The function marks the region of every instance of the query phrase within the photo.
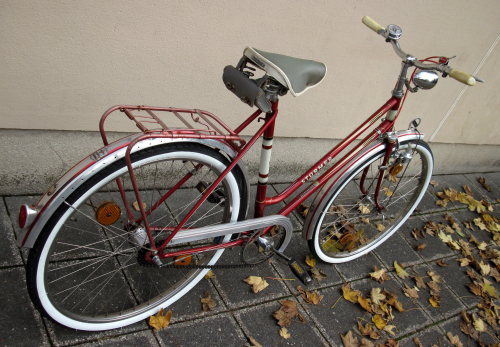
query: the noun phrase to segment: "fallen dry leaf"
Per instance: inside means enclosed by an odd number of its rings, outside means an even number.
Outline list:
[[[203,277],[206,279],[214,278],[216,277],[212,271],[213,270],[209,270],[205,276]]]
[[[378,331],[373,330],[373,324],[369,323],[367,323],[365,327],[358,321],[358,327],[362,335],[367,336],[368,336],[372,339],[378,339],[382,336],[378,333]]]
[[[423,347],[423,346],[419,338],[418,337],[414,337],[416,338],[413,338],[413,340],[417,347]]]
[[[321,280],[327,277],[327,276],[321,269],[314,267],[312,268],[311,269],[311,277],[314,279],[318,280],[319,283],[321,283]]]
[[[448,266],[450,265],[446,263],[442,260],[438,260],[436,263],[437,265],[443,267]]]
[[[305,218],[306,218],[307,214],[309,210],[309,206],[308,206],[304,204],[300,204],[296,209],[299,214]]]
[[[384,226],[381,224],[376,223],[375,225],[377,230],[380,231],[381,231],[385,230],[385,226]]]
[[[383,319],[381,315],[377,314],[372,317],[372,320],[375,325],[379,330],[383,330],[387,324],[387,320]]]
[[[473,194],[469,186],[468,185],[464,185],[463,188],[466,194],[471,197],[473,198]]]
[[[406,271],[405,271],[401,265],[399,265],[395,260],[394,265],[397,274],[400,278],[404,279],[410,276],[409,275]]]
[[[359,347],[360,345],[358,341],[357,337],[353,337],[353,335],[351,331],[349,331],[345,336],[341,334],[340,335],[342,340],[345,347]]]
[[[172,316],[172,312],[168,311],[165,315],[163,315],[164,309],[162,308],[156,315],[152,316],[150,316],[149,325],[155,329],[155,330],[159,330],[168,327],[169,324]]]
[[[359,202],[358,211],[362,214],[368,214],[370,213],[370,209],[369,209],[368,205],[363,205],[360,203]]]
[[[133,206],[136,211],[140,211],[139,205],[137,201],[136,201],[132,203]],[[147,207],[146,203],[143,203],[143,208],[146,209],[146,205]]]
[[[419,298],[419,296],[417,292],[419,290],[416,288],[411,288],[406,284],[405,283],[405,288],[403,288],[405,295],[411,298]]]
[[[381,293],[381,289],[379,288],[372,288],[370,295],[371,299],[374,304],[379,305],[381,301],[385,300],[386,297],[385,294]]]
[[[489,296],[493,298],[498,299],[498,297],[497,290],[490,284],[492,283],[485,279],[483,279],[483,284],[484,290]]]
[[[469,265],[470,261],[469,259],[465,258],[460,258],[455,260],[460,262],[460,267],[467,266]]]
[[[420,277],[422,276],[417,275],[415,276],[411,276],[415,281],[418,288],[426,288],[426,286],[422,278]]]
[[[482,260],[481,263],[479,263],[480,270],[482,275],[484,276],[489,274],[491,269],[489,264],[484,264]]]
[[[361,341],[360,347],[375,347],[375,345],[369,340],[365,338],[362,338]]]
[[[282,327],[279,332],[280,336],[284,338],[285,339],[291,338],[290,337],[291,335],[289,334],[287,329],[284,327]]]
[[[311,255],[307,255],[305,260],[306,264],[313,268],[315,267],[316,263],[316,259]]]
[[[431,297],[430,299],[429,297],[429,301],[433,307],[437,308],[440,307],[440,304],[438,300],[437,301],[435,297]]]
[[[416,249],[417,251],[421,251],[425,249],[428,246],[424,243],[421,243],[417,245]]]
[[[249,337],[249,339],[252,344],[253,345],[249,347],[261,347],[263,346],[256,341],[256,340],[251,337]]]
[[[386,196],[392,196],[393,194],[393,192],[388,188],[390,187],[384,187],[383,189],[385,193]]]
[[[473,325],[476,331],[477,330],[479,332],[486,332],[487,330],[487,329],[483,321],[479,318],[478,318],[474,320]]]
[[[279,301],[282,306],[278,311],[274,312],[273,317],[278,320],[277,324],[282,327],[289,327],[291,323],[291,320],[299,315],[296,305],[296,303],[290,300],[283,300]]]
[[[390,279],[388,275],[386,274],[386,270],[384,269],[379,269],[376,265],[375,267],[375,271],[370,273],[371,278],[374,279],[380,283],[383,284],[384,282],[385,281]]]
[[[364,309],[370,313],[372,313],[373,312],[369,302],[366,298],[364,298],[362,294],[359,294],[357,298],[358,302],[361,306]]]
[[[447,335],[448,338],[451,343],[456,347],[463,347],[463,345],[460,341],[457,335],[452,335],[451,332],[448,332]]]
[[[478,182],[489,192],[491,192],[491,189],[490,185],[486,184],[486,182],[485,178],[478,177]]]
[[[355,303],[357,303],[357,297],[360,293],[360,290],[352,291],[351,286],[351,284],[347,284],[342,287],[343,296],[345,300]]]
[[[297,289],[305,301],[311,304],[318,305],[324,297],[324,296],[325,295],[321,296],[317,293],[317,290],[311,291],[303,289],[301,286],[298,286]]]
[[[395,176],[389,174],[387,178],[388,180],[388,181],[396,183],[398,183],[399,179]]]
[[[257,293],[261,291],[266,288],[269,284],[261,277],[255,276],[251,276],[244,280],[244,281],[249,284],[252,285],[252,289],[254,293]]]
[[[204,297],[201,300],[203,313],[204,312],[212,311],[216,306],[216,304],[215,300],[211,299],[211,295],[210,295],[209,291],[205,291]]]
[[[385,331],[388,333],[389,333],[394,336],[395,336],[395,334],[392,330],[397,327],[393,325],[387,325],[382,329]]]
[[[436,180],[432,180],[428,183],[434,187],[438,186],[439,184]]]

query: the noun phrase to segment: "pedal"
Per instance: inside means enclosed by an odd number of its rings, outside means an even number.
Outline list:
[[[221,189],[216,189],[207,197],[207,201],[214,204],[218,204],[222,202],[225,197],[225,196]],[[209,185],[207,182],[201,181],[196,185],[196,189],[201,193],[202,193],[207,189]]]
[[[272,252],[276,254],[286,260],[287,260],[289,266],[294,275],[298,278],[306,285],[312,282],[312,278],[310,277],[308,272],[294,259],[289,257],[275,249],[272,245],[268,243],[266,239],[259,237],[257,241],[256,241],[261,248],[263,252]]]

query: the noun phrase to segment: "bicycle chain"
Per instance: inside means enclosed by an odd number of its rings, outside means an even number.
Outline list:
[[[222,264],[216,265],[218,264],[210,265],[182,265],[170,264],[166,264],[161,266],[161,268],[167,268],[190,269],[222,269],[239,268],[252,267],[259,264]],[[137,260],[140,265],[146,267],[159,267],[154,264],[150,263],[145,260],[145,254],[149,251],[145,248],[141,248],[138,252]],[[155,241],[155,245],[158,247],[162,244],[164,240]],[[145,247],[149,248],[149,244],[146,244]]]

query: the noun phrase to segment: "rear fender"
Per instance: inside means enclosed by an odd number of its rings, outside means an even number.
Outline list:
[[[364,156],[386,147],[386,141],[383,139],[377,139],[349,161],[338,173],[328,180],[318,192],[309,208],[308,214],[304,223],[302,235],[304,239],[309,240],[313,239],[314,229],[321,212],[329,200],[330,196],[335,192],[338,187],[342,183],[340,179],[342,175],[348,175],[357,169],[362,162],[359,160]],[[397,131],[396,133],[400,142],[416,139],[423,139],[424,135],[423,133],[418,133],[413,130]]]
[[[48,190],[36,204],[35,206],[30,206],[37,214],[32,223],[24,228],[20,233],[17,240],[17,245],[20,247],[32,248],[40,233],[50,217],[69,195],[95,174],[125,156],[125,153],[129,144],[138,137],[143,135],[143,133],[138,133],[121,139],[102,148],[85,158],[67,172],[53,185]],[[132,153],[142,149],[175,142],[191,142],[198,143],[205,146],[217,149],[223,153],[230,160],[234,159],[237,154],[230,146],[218,140],[210,139],[161,138],[155,138],[142,141],[136,144],[132,150]],[[250,190],[247,169],[244,163],[240,160],[237,165],[241,170],[244,176],[247,187],[247,197],[248,201],[245,216],[247,216],[250,197],[249,190]]]

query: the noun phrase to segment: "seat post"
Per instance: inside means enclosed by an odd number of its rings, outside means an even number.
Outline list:
[[[263,135],[261,155],[260,161],[258,181],[255,204],[254,218],[259,218],[264,216],[265,203],[269,170],[269,165],[271,156],[274,133],[275,124],[274,120],[265,131]],[[278,100],[272,102],[272,113],[266,113],[266,121],[268,121],[278,109]]]

